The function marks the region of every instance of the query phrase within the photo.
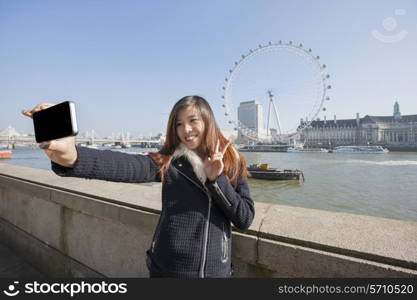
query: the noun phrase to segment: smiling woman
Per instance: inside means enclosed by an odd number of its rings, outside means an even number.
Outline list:
[[[204,122],[201,118],[199,113],[195,107],[189,106],[181,111],[178,115],[178,118],[175,125],[177,134],[182,143],[186,144],[188,148],[194,150],[198,149],[202,141],[202,137],[204,133]]]
[[[242,230],[248,229],[254,218],[254,204],[250,194],[247,180],[248,174],[244,158],[223,135],[215,121],[213,113],[207,101],[199,96],[188,96],[179,100],[172,109],[168,122],[165,145],[158,153],[151,153],[147,156],[100,150],[75,146],[74,138],[65,138],[48,142],[47,146],[42,148],[52,161],[52,168],[59,176],[71,176],[125,182],[141,182],[162,181],[162,209],[159,221],[147,255],[147,264],[151,277],[177,277],[181,278],[230,277],[232,273],[231,256],[231,224]],[[34,112],[44,109],[42,105],[38,105],[33,110],[22,112],[30,118]]]
[[[222,165],[219,170],[223,170],[223,162],[224,164],[224,172],[228,177],[232,184],[236,184],[238,179],[242,174],[247,177],[246,163],[242,155],[233,147],[229,147],[229,142],[223,135],[215,120],[214,115],[208,102],[203,98],[199,96],[186,96],[179,100],[174,106],[170,114],[167,127],[166,141],[161,151],[155,154],[150,154],[152,158],[157,164],[161,166],[161,176],[164,177],[172,155],[180,144],[184,145],[189,149],[195,151],[204,162],[206,166],[221,163]],[[210,174],[209,178],[213,179],[221,173]]]

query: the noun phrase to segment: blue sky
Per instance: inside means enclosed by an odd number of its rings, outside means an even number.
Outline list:
[[[225,1],[42,1],[0,0],[0,130],[11,124],[19,131],[33,132],[31,121],[20,115],[20,110],[30,108],[41,101],[56,103],[67,100],[76,101],[80,131],[95,129],[101,136],[124,130],[134,135],[164,132],[169,112],[176,101],[185,95],[198,94],[208,99],[222,128],[229,129],[222,107],[222,86],[229,69],[240,56],[260,44],[278,40],[300,42],[319,56],[330,74],[332,89],[328,95],[333,99],[326,104],[326,117],[331,120],[336,113],[338,118],[353,118],[356,113],[375,115],[392,115],[394,101],[399,100],[402,114],[417,114],[417,1],[329,1],[325,0],[307,1],[251,1],[247,0]],[[280,110],[289,118],[299,120],[311,107],[285,102],[288,112]],[[392,44],[382,41],[372,34],[373,29],[388,37],[400,37],[403,30],[407,34]],[[286,75],[285,71],[276,69],[269,75],[279,78]],[[250,78],[251,70],[241,76]],[[251,83],[257,86],[256,77]]]

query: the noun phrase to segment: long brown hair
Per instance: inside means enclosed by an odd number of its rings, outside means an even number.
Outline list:
[[[181,142],[176,132],[176,124],[179,112],[191,106],[195,108],[199,113],[205,125],[204,135],[200,147],[204,157],[213,156],[217,142],[218,140],[220,145],[220,150],[224,149],[228,141],[222,133],[215,120],[214,115],[208,102],[202,97],[194,95],[181,98],[174,106],[170,114],[167,126],[166,137],[165,143],[160,151],[155,153],[149,153],[150,158],[160,167],[160,175],[163,182],[173,154],[178,146]],[[237,181],[240,176],[248,177],[249,173],[246,168],[246,162],[243,156],[231,144],[223,156],[224,167],[223,171],[233,186],[236,185]]]

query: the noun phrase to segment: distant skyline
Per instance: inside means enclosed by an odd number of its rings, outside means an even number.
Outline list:
[[[20,132],[33,132],[31,120],[22,116],[19,112],[42,102],[56,103],[71,99],[77,104],[80,132],[95,130],[100,137],[127,130],[133,136],[164,133],[169,112],[176,101],[186,95],[199,94],[210,102],[221,129],[231,130],[222,107],[222,87],[229,70],[240,56],[258,45],[280,40],[301,43],[319,55],[331,77],[330,101],[326,103],[326,110],[318,117],[345,119],[368,115],[392,115],[394,102],[399,101],[402,115],[417,114],[417,1],[360,1],[356,0],[345,2],[325,0],[267,1],[102,1],[0,0],[0,130],[10,125]],[[310,108],[280,99],[278,110],[288,118],[299,121]],[[284,68],[274,68],[269,74],[279,82],[288,75],[289,65]],[[245,80],[257,86],[256,77],[251,79],[251,71],[246,71]],[[237,98],[233,101],[253,100]],[[264,101],[265,117],[267,107]]]
[[[97,132],[93,129],[88,130],[81,130],[78,134],[79,137],[90,137],[93,135],[100,138],[109,137],[113,136],[118,137],[122,136],[127,137],[134,138],[141,137],[139,138],[146,137],[155,137],[161,135],[165,136],[165,131],[145,133],[137,132],[132,135],[132,132],[128,130],[118,131],[113,131],[108,134],[101,134],[97,135]],[[4,128],[0,128],[0,131],[7,130],[10,126],[14,131],[18,131],[19,134],[25,134],[34,135],[32,128],[28,131],[19,131],[13,126],[10,124]],[[356,113],[355,115],[347,118],[338,118],[337,115],[329,116],[327,114],[326,117],[327,121],[333,121],[335,116],[336,116],[337,120],[356,119]],[[394,116],[394,103],[392,109],[392,113],[384,115],[366,114],[362,114],[358,111],[360,118],[364,118],[366,115],[373,116]],[[401,105],[399,104],[401,116],[412,115],[417,115],[417,113],[411,114],[403,114],[401,111]],[[221,127],[222,130],[227,131],[233,131],[233,128]],[[319,118],[320,120],[324,120],[324,118]],[[269,128],[274,128],[273,126]]]

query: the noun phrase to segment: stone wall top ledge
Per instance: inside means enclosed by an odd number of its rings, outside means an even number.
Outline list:
[[[396,220],[369,216],[334,212],[281,205],[274,205],[267,212],[260,228],[260,236],[275,240],[348,255],[395,264],[402,261],[401,265],[417,269],[417,222]]]
[[[80,194],[86,196],[93,197],[123,205],[129,206],[135,208],[143,207],[155,211],[160,211],[161,207],[161,194],[160,183],[126,183],[105,181],[101,180],[66,177],[60,177],[51,171],[12,165],[0,165],[0,176],[3,175],[32,183],[37,184],[56,189]]]

